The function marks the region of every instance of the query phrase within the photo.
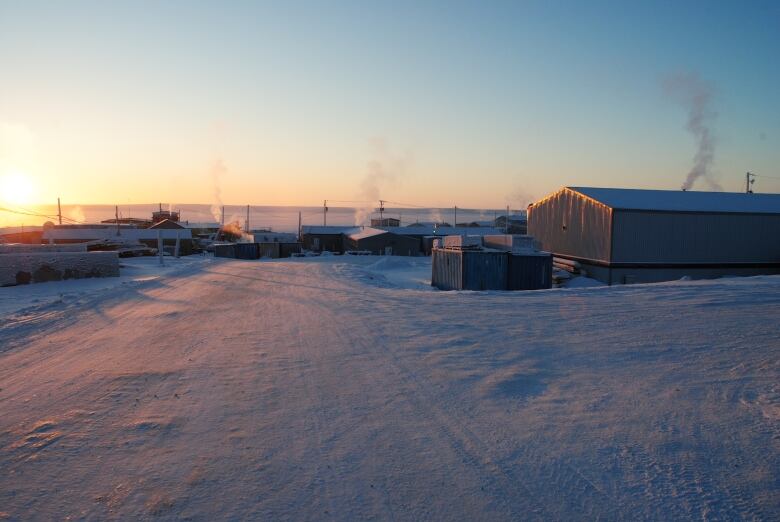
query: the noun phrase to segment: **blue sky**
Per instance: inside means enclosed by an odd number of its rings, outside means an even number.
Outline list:
[[[696,75],[713,90],[710,122],[716,145],[712,172],[726,190],[741,190],[745,170],[780,177],[780,64],[780,2],[51,2],[0,2],[0,168],[21,172],[34,181],[36,198],[46,202],[59,195],[80,203],[211,202],[218,195],[227,204],[317,204],[323,199],[386,199],[417,204],[488,208],[522,204],[567,184],[679,189],[692,163],[696,142],[685,129],[687,110],[663,90],[663,79],[676,74]],[[756,190],[780,192],[780,180],[758,178]],[[382,166],[379,179],[366,190],[366,180],[377,163]],[[216,177],[211,170],[221,160],[227,169]]]

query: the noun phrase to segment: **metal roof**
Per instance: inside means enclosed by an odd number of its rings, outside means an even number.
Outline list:
[[[581,187],[565,187],[571,190],[597,201],[612,209],[703,212],[750,213],[763,213],[780,214],[780,194],[754,194],[723,192],[713,192],[670,190],[653,190]]]
[[[301,229],[302,234],[315,234],[320,235],[331,234],[336,235],[349,233],[360,229],[360,227],[352,226],[323,226],[303,225]]]
[[[119,238],[137,240],[153,240],[158,238],[158,232],[163,239],[174,239],[178,236],[181,239],[191,239],[192,235],[190,229],[136,229],[120,228],[120,236],[116,235],[116,227],[97,227],[61,228],[51,228],[44,230],[43,239],[64,240],[78,240],[87,241],[103,239],[115,239]]]
[[[354,240],[360,240],[366,238],[389,233],[388,231],[370,227],[364,227],[362,228],[356,228],[352,230],[344,233],[351,239]]]
[[[425,236],[470,235],[491,235],[504,233],[503,228],[489,227],[450,227],[420,226],[408,226],[395,228],[385,227],[380,227],[386,230],[400,235]]]

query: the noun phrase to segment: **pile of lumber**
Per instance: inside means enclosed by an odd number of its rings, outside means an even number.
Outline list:
[[[553,257],[553,267],[570,273],[570,274],[587,276],[587,272],[583,270],[579,262],[558,257]]]
[[[587,271],[582,268],[579,262],[558,257],[553,257],[553,280],[556,285],[562,285],[565,281],[574,277],[581,276],[587,277]]]

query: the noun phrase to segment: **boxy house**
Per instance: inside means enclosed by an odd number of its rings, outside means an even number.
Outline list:
[[[318,252],[322,252],[327,251],[340,253],[344,253],[344,233],[356,228],[353,226],[303,226],[301,230],[302,243],[303,249]]]
[[[346,250],[361,251],[369,251],[374,255],[416,256],[420,253],[420,242],[415,238],[389,232],[385,230],[368,227],[361,227],[345,233],[345,237],[344,242]]]
[[[682,277],[709,278],[728,275],[780,274],[780,194],[746,194],[740,193],[565,187],[530,206],[528,210],[528,232],[541,242],[543,249],[563,258],[578,261],[590,276],[609,284],[654,282],[678,279]]]

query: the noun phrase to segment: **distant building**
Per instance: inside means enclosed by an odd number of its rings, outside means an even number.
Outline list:
[[[350,250],[355,251],[369,251],[376,255],[417,255],[421,252],[419,239],[402,234],[372,227],[340,226],[302,226],[302,241],[304,249],[316,252],[326,251],[340,253]],[[399,230],[405,231],[408,229],[404,228]]]
[[[11,227],[4,227],[0,228],[0,243],[13,243],[36,244],[41,244],[44,227],[38,226],[13,226]]]
[[[100,222],[103,224],[116,224],[118,221],[120,225],[130,225],[134,226],[138,228],[146,228],[153,224],[152,220],[136,218],[113,218],[109,219],[103,220]]]
[[[157,248],[158,233],[163,241],[164,248],[174,248],[177,236],[180,242],[180,255],[189,255],[193,250],[191,230],[184,228],[172,229],[164,226],[158,229],[150,228],[142,229],[120,225],[118,231],[116,225],[96,224],[83,224],[81,225],[55,225],[44,228],[42,241],[58,244],[81,243],[100,241],[115,241],[140,243],[152,248]]]
[[[275,232],[268,230],[254,230],[250,233],[254,236],[254,242],[263,243],[267,242],[272,243],[293,243],[298,241],[298,237],[295,233],[281,232]]]
[[[369,251],[374,255],[416,256],[420,254],[420,242],[414,238],[380,229],[368,227],[360,227],[345,233],[345,249],[356,251]]]
[[[425,224],[418,224],[414,226],[406,226],[393,231],[400,234],[411,237],[418,241],[420,252],[426,255],[430,255],[432,250],[434,239],[450,235],[489,235],[502,234],[504,231],[491,227],[454,227],[447,225]]]
[[[321,252],[326,251],[340,253],[344,253],[344,233],[355,229],[357,227],[351,226],[312,226],[304,225],[301,229],[303,248],[310,251],[317,252]]]
[[[528,232],[541,242],[543,248],[556,256],[580,262],[590,276],[610,284],[652,282],[678,279],[684,276],[706,278],[731,275],[780,274],[780,194],[748,194],[738,193],[566,187],[531,205],[528,214]]]
[[[177,230],[186,229],[187,227],[175,221],[168,219],[164,219],[164,220],[157,222],[147,228],[152,229],[158,229]]]
[[[493,223],[495,227],[505,231],[509,234],[520,234],[522,235],[527,234],[528,226],[527,215],[524,213],[520,214],[510,214],[508,218],[508,227],[507,224],[507,215],[498,216]]]
[[[168,220],[176,222],[180,221],[180,213],[177,211],[162,210],[161,208],[157,211],[153,212],[152,216],[152,220],[153,224],[164,220]]]
[[[395,218],[371,218],[371,227],[400,227],[400,220]]]

